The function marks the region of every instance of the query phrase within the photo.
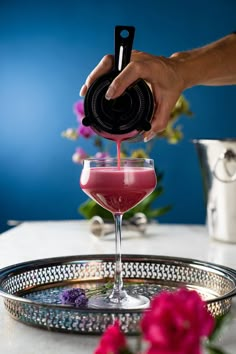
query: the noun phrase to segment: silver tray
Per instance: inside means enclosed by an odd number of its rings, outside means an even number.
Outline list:
[[[134,334],[138,332],[138,324],[143,310],[111,310],[105,309],[77,308],[60,304],[59,295],[65,288],[77,286],[87,288],[95,287],[99,284],[112,280],[114,276],[114,255],[90,255],[84,256],[80,255],[31,261],[10,266],[0,270],[0,293],[3,297],[6,309],[13,318],[26,324],[50,330],[84,334],[101,334],[108,325],[118,318],[125,333]],[[172,291],[177,288],[184,286],[190,289],[195,289],[206,300],[209,311],[215,316],[227,313],[231,306],[232,298],[236,293],[236,271],[226,267],[196,260],[161,256],[131,255],[123,255],[123,273],[125,285],[133,292],[138,292],[150,297],[165,289]]]

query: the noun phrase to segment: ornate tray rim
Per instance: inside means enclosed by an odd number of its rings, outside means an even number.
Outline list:
[[[19,274],[23,272],[36,269],[44,266],[70,263],[74,261],[79,261],[83,262],[88,261],[114,261],[115,255],[113,254],[90,254],[86,255],[75,255],[38,259],[14,264],[0,269],[0,294],[3,298],[13,300],[17,302],[24,303],[47,308],[60,309],[64,309],[84,313],[115,313],[119,314],[134,313],[140,313],[144,311],[141,309],[128,310],[120,309],[110,309],[74,308],[70,306],[61,304],[50,304],[38,302],[5,292],[2,286],[2,282],[10,276]],[[226,266],[205,261],[189,258],[176,257],[160,255],[127,254],[123,254],[121,258],[125,261],[128,257],[129,260],[139,261],[166,262],[176,264],[190,265],[197,268],[211,270],[233,281],[235,286],[233,290],[221,296],[219,296],[213,299],[206,300],[207,305],[208,304],[232,298],[236,295],[236,270]]]

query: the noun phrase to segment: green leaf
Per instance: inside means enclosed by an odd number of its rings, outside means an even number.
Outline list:
[[[215,322],[216,320],[214,330],[211,335],[210,335],[208,339],[211,344],[217,337],[218,337],[219,333],[222,329],[222,328],[225,324],[226,320],[227,322],[229,318],[229,315],[225,314],[227,315],[224,315],[216,317]]]
[[[160,186],[160,182],[162,181],[164,175],[165,174],[156,168],[155,169],[156,176],[158,183],[159,187]]]
[[[128,347],[123,348],[119,349],[119,354],[134,354],[132,350],[131,352],[131,349]]]
[[[172,209],[172,206],[171,205],[167,205],[167,206],[162,207],[151,210],[149,212],[147,217],[150,219],[152,219],[162,216],[167,213]]]
[[[211,344],[207,344],[209,345],[206,345],[206,347],[208,354],[228,354],[220,348],[212,345]]]
[[[228,354],[220,348],[218,347],[214,344],[213,343],[217,338],[226,322],[227,321],[229,320],[230,316],[231,315],[228,314],[224,315],[216,317],[215,327],[213,333],[210,335],[206,344],[206,348],[207,348],[209,354]]]
[[[101,217],[105,220],[108,219],[108,220],[113,219],[113,215],[110,212],[103,208],[93,200],[91,199],[87,199],[84,203],[80,205],[79,210],[78,208],[79,213],[87,219],[91,219],[93,216],[97,215]]]
[[[94,144],[97,148],[101,149],[102,152],[103,150],[103,139],[102,141],[101,137],[97,136],[95,136],[94,140]]]

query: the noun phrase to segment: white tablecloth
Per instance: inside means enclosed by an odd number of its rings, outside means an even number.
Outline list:
[[[89,223],[85,221],[49,221],[47,222],[26,222],[0,235],[0,268],[20,262],[37,259],[80,254],[93,254],[114,253],[114,236],[110,235],[99,239],[89,233]],[[139,254],[162,255],[190,258],[208,261],[236,268],[236,244],[227,244],[209,240],[205,226],[187,225],[168,225],[150,224],[144,237],[133,231],[127,231],[123,233],[122,249],[124,254]],[[1,353],[10,354],[83,354],[92,353],[99,339],[97,336],[77,335],[52,332],[27,326],[12,319],[4,309],[3,300],[0,298],[0,345]],[[236,354],[236,327],[235,302],[232,307],[233,319],[221,339],[222,346],[232,354]]]

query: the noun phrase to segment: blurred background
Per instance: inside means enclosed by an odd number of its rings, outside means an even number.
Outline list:
[[[77,219],[81,218],[77,211],[78,206],[87,199],[78,184],[81,167],[72,162],[71,157],[77,144],[62,138],[60,133],[69,127],[76,127],[76,119],[72,109],[74,102],[79,99],[79,91],[87,76],[104,54],[113,52],[113,33],[115,24],[134,25],[136,29],[134,48],[154,54],[169,56],[174,52],[194,48],[215,40],[235,30],[236,0],[200,0],[196,1],[182,0],[145,0],[89,1],[71,0],[65,1],[55,0],[26,1],[0,0],[0,181],[0,232],[7,228],[7,219],[26,220],[38,220]],[[217,138],[236,137],[236,121],[235,108],[236,86],[228,87],[196,87],[184,92],[194,114],[193,119],[181,118],[184,135],[183,141],[177,145],[169,145],[165,140],[156,143],[152,156],[158,166],[164,173],[163,183],[165,191],[158,201],[159,205],[172,204],[173,210],[161,218],[159,222],[178,223],[205,223],[205,212],[201,177],[196,153],[191,138]],[[91,141],[83,139],[79,145],[88,150],[92,149]]]

